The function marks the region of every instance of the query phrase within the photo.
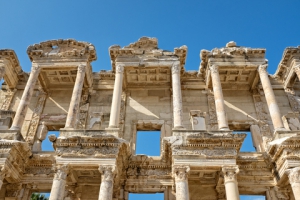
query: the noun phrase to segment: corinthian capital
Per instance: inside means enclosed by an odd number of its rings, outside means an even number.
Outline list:
[[[122,74],[124,71],[124,64],[117,64],[116,67],[116,74]]]
[[[172,74],[179,74],[180,72],[180,63],[181,62],[178,61],[174,62],[171,68]]]
[[[86,65],[82,65],[82,64],[78,66],[78,72],[81,73],[85,73]]]
[[[216,65],[211,65],[209,68],[212,74],[213,73],[219,73],[219,67]]]
[[[41,68],[39,65],[35,64],[33,64],[31,68],[31,72],[33,73],[38,72],[42,69]]]
[[[188,166],[174,166],[173,169],[173,174],[175,177],[175,182],[182,181],[183,181],[187,180],[189,171],[190,171],[190,167]]]
[[[267,73],[267,70],[268,64],[261,64],[263,65],[259,65],[258,70],[259,73]]]
[[[296,167],[296,168],[291,169],[287,171],[288,176],[289,178],[290,184],[300,183],[300,167]]]
[[[115,166],[111,165],[99,165],[98,171],[99,170],[101,174],[101,180],[104,181],[113,181],[114,176],[116,171]]]
[[[238,166],[232,165],[234,166],[224,166],[222,167],[222,171],[224,175],[224,178],[225,182],[234,181],[236,181],[236,175],[238,174],[239,170]]]
[[[54,166],[54,170],[56,171],[54,178],[55,179],[60,179],[58,180],[62,179],[65,180],[69,171],[69,165],[67,164],[63,165],[58,165]]]

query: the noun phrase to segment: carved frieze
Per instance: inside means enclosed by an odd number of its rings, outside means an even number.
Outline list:
[[[13,98],[17,90],[16,89],[12,90],[6,90],[4,97],[5,96],[2,106],[1,104],[1,110],[5,110],[5,111],[9,110],[9,108],[11,104]]]
[[[218,124],[216,110],[215,101],[214,96],[212,92],[208,92],[207,95],[208,102],[209,118],[210,126],[210,130],[218,130]]]
[[[40,91],[37,103],[36,104],[32,117],[31,121],[30,122],[28,131],[26,135],[25,140],[30,143],[33,144],[33,141],[39,124],[41,116],[45,103],[47,96],[46,92]]]

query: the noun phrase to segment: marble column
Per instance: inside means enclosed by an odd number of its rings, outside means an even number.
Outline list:
[[[277,103],[276,100],[272,86],[269,79],[267,70],[266,70],[268,65],[267,64],[263,64],[258,67],[258,70],[261,82],[264,92],[271,118],[275,130],[285,130],[284,127],[279,108]]]
[[[223,94],[219,74],[218,66],[214,65],[210,66],[210,67],[212,82],[214,95],[215,101],[216,111],[218,123],[218,126],[219,130],[229,130],[228,124],[226,116],[225,109]]]
[[[119,124],[120,109],[121,103],[122,86],[123,80],[124,65],[122,64],[118,64],[116,65],[115,80],[113,93],[112,102],[110,116],[109,128],[118,128]]]
[[[172,74],[172,82],[173,100],[173,115],[174,125],[174,129],[177,129],[184,128],[182,124],[183,119],[182,112],[182,100],[181,87],[180,74],[181,68],[180,63],[181,62],[178,61],[174,62],[171,68]]]
[[[41,69],[38,65],[34,64],[31,69],[30,75],[25,87],[15,115],[12,125],[10,129],[13,130],[20,130],[22,126],[25,119],[25,117],[33,92],[36,82],[38,78],[39,73]]]
[[[176,194],[176,200],[189,200],[189,195],[188,178],[188,173],[190,169],[188,166],[174,166],[173,171],[174,176],[175,176]]]
[[[78,68],[75,82],[72,95],[70,104],[66,121],[65,128],[75,128],[77,118],[79,110],[79,106],[81,98],[82,90],[85,76],[86,66],[87,65],[79,65]]]
[[[98,200],[112,200],[113,194],[113,185],[114,177],[115,167],[110,165],[100,165],[99,168],[99,170],[101,174],[101,180],[99,196]]]
[[[237,178],[237,174],[239,171],[239,170],[238,166],[223,166],[222,169],[222,171],[224,175],[224,182],[226,194],[226,198],[229,200],[240,200],[238,188]]]
[[[299,64],[294,67],[293,68],[299,80],[300,80],[300,64]]]
[[[295,199],[296,200],[300,200],[300,167],[295,167],[297,168],[290,169],[288,172],[288,176],[292,189]]]
[[[49,200],[63,200],[65,192],[66,179],[68,172],[69,168],[68,165],[59,165],[57,166],[56,167],[56,172],[54,176],[53,182],[50,194]]]

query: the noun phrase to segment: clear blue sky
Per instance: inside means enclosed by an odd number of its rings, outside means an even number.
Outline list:
[[[18,56],[24,71],[30,71],[31,64],[26,53],[27,46],[47,40],[60,38],[64,39],[69,38],[93,43],[96,47],[98,60],[92,64],[94,72],[103,69],[111,69],[108,51],[109,46],[116,44],[123,46],[135,41],[142,36],[157,37],[160,48],[170,50],[183,45],[188,45],[188,53],[186,65],[186,70],[198,70],[200,61],[199,53],[202,48],[210,50],[216,47],[223,47],[228,41],[235,40],[239,46],[258,47],[267,48],[266,56],[269,61],[269,72],[274,73],[282,56],[283,50],[288,46],[295,46],[300,45],[300,11],[300,1],[259,0],[245,1],[236,0],[228,1],[221,0],[209,1],[196,0],[192,1],[167,0],[121,1],[123,0],[107,1],[92,0],[86,1],[54,0],[10,1],[0,0],[0,49],[7,48],[15,50]]]

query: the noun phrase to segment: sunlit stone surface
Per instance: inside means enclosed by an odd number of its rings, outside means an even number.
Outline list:
[[[5,79],[0,92],[0,149],[1,153],[0,166],[0,200],[28,200],[33,192],[50,192],[50,200],[127,200],[130,193],[164,193],[164,200],[239,200],[241,195],[263,195],[268,200],[299,200],[300,196],[300,124],[299,120],[300,106],[300,47],[289,47],[285,49],[275,74],[271,75],[267,73],[268,62],[265,56],[266,49],[244,47],[232,41],[221,48],[200,51],[200,68],[195,67],[195,71],[185,71],[185,64],[188,48],[184,45],[171,51],[159,49],[157,38],[142,37],[138,41],[123,47],[114,44],[109,49],[112,67],[110,71],[92,69],[92,62],[97,59],[96,50],[93,44],[70,39],[50,40],[29,46],[27,52],[32,64],[31,72],[23,72],[14,50],[0,50],[0,78]],[[160,156],[136,155],[136,139],[137,131],[160,131]],[[246,136],[245,131],[250,132],[256,152],[240,152],[241,147]],[[52,142],[55,152],[42,151],[41,144],[48,139]],[[57,131],[60,135],[45,137],[49,131]],[[153,148],[149,142],[145,148]]]

